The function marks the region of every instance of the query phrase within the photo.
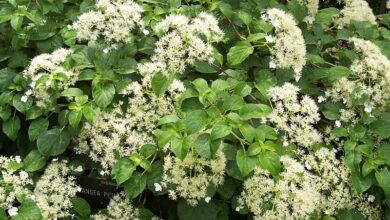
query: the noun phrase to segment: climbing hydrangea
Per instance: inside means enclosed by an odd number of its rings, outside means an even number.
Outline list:
[[[180,81],[176,80],[170,86],[166,95],[158,96],[151,91],[150,77],[145,77],[141,83],[133,82],[125,89],[124,93],[128,98],[128,105],[125,109],[122,102],[117,104],[108,112],[103,112],[93,124],[86,123],[76,139],[77,144],[74,150],[80,154],[87,154],[92,160],[101,164],[102,168],[106,170],[113,166],[118,157],[130,156],[132,152],[136,152],[145,144],[154,144],[152,132],[156,127],[160,118],[166,115],[174,113],[174,108],[173,103],[176,97],[186,89]]]
[[[306,5],[308,9],[308,16],[304,19],[309,23],[313,23],[314,19],[315,19],[315,15],[317,14],[319,6],[319,0],[298,0],[298,2],[302,5]]]
[[[23,97],[21,101],[26,102],[29,96],[35,97],[37,106],[44,108],[48,107],[51,105],[53,105],[52,100],[54,94],[52,88],[56,88],[56,90],[61,91],[75,84],[78,78],[78,74],[77,72],[66,67],[64,63],[69,55],[73,53],[73,49],[66,49],[62,48],[56,50],[50,54],[45,53],[37,56],[32,59],[30,64],[27,69],[23,72],[24,76],[29,82],[28,89]]]
[[[107,213],[99,213],[92,216],[93,219],[98,220],[138,220],[140,219],[140,215],[139,210],[132,205],[130,200],[126,197],[126,196],[123,192],[118,194],[117,194],[112,197],[107,207]]]
[[[71,200],[75,197],[77,192],[81,191],[81,188],[76,185],[75,181],[75,177],[69,174],[70,170],[68,166],[66,161],[54,161],[46,167],[44,174],[40,177],[36,184],[34,191],[34,194],[36,198],[36,202],[41,211],[42,215],[44,219],[50,219],[63,218],[72,216],[70,210],[73,206]]]
[[[33,183],[27,172],[23,170],[16,168],[12,167],[17,167],[21,165],[21,161],[20,156],[12,157],[11,158],[3,156],[0,156],[0,171],[1,171],[0,175],[1,179],[0,180],[0,208],[5,209],[12,208],[15,203],[17,203],[16,198],[23,196],[30,196],[31,198],[32,193],[28,189],[28,185],[31,185]]]
[[[341,101],[345,104],[347,109],[353,109],[354,100],[364,99],[364,108],[367,113],[371,113],[374,108],[382,108],[386,106],[390,98],[390,89],[389,85],[390,79],[390,61],[381,52],[378,46],[373,43],[372,42],[357,38],[351,38],[350,41],[355,45],[355,50],[358,54],[358,58],[354,60],[350,67],[351,73],[346,77],[341,78],[333,84],[332,88],[326,91],[326,96],[333,101]]]
[[[368,4],[367,1],[361,0],[342,0],[345,4],[344,8],[340,11],[340,15],[337,19],[336,22],[339,26],[340,29],[350,24],[352,20],[359,21],[367,21],[373,24],[376,24],[376,18]]]
[[[341,159],[337,159],[334,152],[325,148],[321,148],[312,155],[303,156],[304,160],[300,162],[288,156],[282,156],[281,161],[284,167],[278,179],[272,178],[268,172],[259,168],[256,170],[255,174],[244,182],[244,188],[239,200],[239,209],[246,207],[255,215],[255,219],[307,219],[310,215],[315,213],[319,214],[332,215],[336,214],[337,210],[355,208],[365,215],[368,220],[380,219],[380,212],[378,207],[368,202],[366,197],[357,193],[349,183],[350,172]]]
[[[309,147],[314,144],[322,141],[322,136],[314,126],[320,119],[320,116],[318,112],[318,107],[313,99],[308,96],[299,97],[298,94],[300,88],[290,83],[285,83],[283,86],[270,88],[268,93],[273,104],[273,111],[268,117],[269,121],[275,124],[276,128],[282,131],[286,132],[285,141],[288,142],[292,142],[304,147]]]
[[[137,27],[143,30],[143,26],[142,15],[143,11],[142,7],[133,1],[121,0],[96,0],[96,10],[87,12],[79,16],[77,22],[76,20],[69,28],[75,30],[77,39],[81,41],[96,41],[101,37],[114,48],[118,43],[126,43],[130,42],[133,30]]]
[[[209,159],[203,158],[191,152],[188,153],[186,157],[182,160],[176,157],[169,155],[164,158],[164,173],[162,185],[166,187],[172,185],[173,189],[169,189],[169,197],[174,200],[177,200],[177,196],[184,198],[189,205],[196,206],[201,200],[208,202],[207,199],[208,195],[207,188],[212,185],[217,186],[223,184],[226,161],[224,153],[220,150],[216,154],[214,159]]]
[[[272,45],[270,50],[271,54],[270,68],[292,68],[295,73],[295,78],[297,81],[300,79],[302,70],[306,63],[306,47],[304,39],[301,31],[296,22],[294,17],[290,14],[280,9],[274,8],[266,10],[266,12],[261,18],[266,21],[271,23],[275,30],[274,35],[275,35],[273,41],[274,45]]]
[[[187,17],[183,15],[169,15],[163,20],[157,24],[155,28],[158,34],[163,35],[157,42],[154,54],[151,58],[151,62],[144,63],[139,65],[139,71],[144,75],[160,72],[167,76],[176,73],[183,74],[187,65],[193,65],[198,61],[202,61],[212,63],[214,60],[212,55],[213,51],[212,42],[217,42],[221,41],[224,34],[218,25],[218,22],[215,17],[207,13],[202,12],[195,18],[191,20]]]

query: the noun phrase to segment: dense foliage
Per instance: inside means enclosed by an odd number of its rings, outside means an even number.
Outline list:
[[[355,0],[320,1],[316,0],[166,0],[0,0],[0,219],[195,219],[314,219],[331,220],[390,219],[390,28],[390,13],[375,15],[369,5],[384,4]],[[106,208],[97,208],[82,196],[83,187],[77,180],[82,176],[113,181],[118,187],[118,193],[113,195]]]

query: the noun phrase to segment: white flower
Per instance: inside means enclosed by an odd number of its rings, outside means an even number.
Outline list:
[[[236,207],[235,210],[235,211],[239,212],[240,211],[240,207]]]
[[[31,200],[35,201],[36,197],[35,195],[32,195],[30,196]]]
[[[73,170],[77,172],[82,172],[83,171],[83,167],[80,165]]]
[[[309,170],[313,169],[312,168],[308,161],[305,161],[305,167]]]
[[[108,47],[107,49],[106,47],[104,50],[103,48],[103,53],[107,54],[109,51]]]
[[[149,35],[150,32],[146,29],[143,29],[143,34],[145,35]]]
[[[373,195],[369,195],[367,199],[368,202],[374,202],[375,200],[375,196]]]
[[[278,66],[272,61],[269,63],[269,68],[274,69]]]
[[[138,4],[130,0],[96,0],[96,11],[89,11],[80,15],[77,20],[72,25],[71,29],[75,30],[77,39],[81,41],[96,41],[101,37],[114,48],[119,43],[128,43],[131,39],[131,32],[138,27],[142,30],[144,25],[142,19],[143,8]]]
[[[320,120],[320,116],[318,107],[315,101],[306,95],[302,96],[299,95],[300,88],[290,83],[285,83],[284,85],[272,87],[267,91],[273,106],[273,111],[267,117],[270,122],[274,123],[277,129],[285,131],[286,135],[283,145],[284,146],[288,145],[288,142],[300,144],[300,146],[309,147],[313,144],[318,143],[322,141],[322,134],[315,128],[315,124]]]
[[[272,35],[267,35],[265,38],[267,42],[271,43],[274,42],[274,39]]]
[[[18,154],[16,157],[15,155],[15,160],[17,163],[21,163],[21,161],[22,161],[20,156]]]
[[[335,123],[336,127],[341,127],[341,122],[338,120],[336,120]]]
[[[372,111],[372,107],[368,105],[365,105],[364,111],[368,113],[371,113]]]
[[[271,57],[270,65],[269,63],[270,68],[292,68],[295,72],[295,79],[299,80],[302,70],[306,63],[306,47],[304,39],[302,33],[301,29],[299,28],[295,19],[291,14],[286,12],[281,9],[272,8],[267,10],[265,14],[262,17],[263,20],[272,24],[275,30],[274,31],[273,39],[274,43],[270,49]]]
[[[318,103],[321,103],[327,100],[326,99],[324,96],[319,96],[318,99]]]
[[[211,196],[210,198],[209,196],[205,198],[205,202],[208,203],[210,202],[211,198]]]
[[[26,101],[27,103],[28,98],[29,97],[25,95],[21,97],[21,101],[25,103]]]
[[[315,20],[315,17],[310,16],[306,16],[308,17],[305,17],[304,21],[308,23],[309,24],[313,24]]]
[[[154,183],[155,191],[157,192],[162,191],[162,186],[158,183]]]
[[[82,190],[82,188],[78,186],[77,188],[76,186],[76,191],[79,192],[83,191]]]
[[[286,141],[284,141],[283,144],[284,147],[286,147],[290,144]]]
[[[212,15],[201,11],[197,17],[191,19],[183,15],[171,14],[157,24],[154,29],[161,36],[155,45],[154,53],[151,58],[151,62],[142,63],[138,65],[139,72],[143,75],[152,74],[159,72],[167,76],[174,73],[183,74],[187,66],[194,65],[195,62],[200,61],[211,63],[214,62],[213,53],[213,48],[212,43],[217,42],[222,40],[224,34],[218,25],[218,20]]]
[[[345,7],[340,11],[340,15],[335,22],[339,24],[339,28],[342,28],[350,24],[352,20],[359,21],[367,21],[373,24],[376,24],[376,18],[374,14],[367,1],[363,0],[344,0],[345,4]]]
[[[9,216],[14,216],[18,214],[18,208],[17,207],[13,207],[9,209],[8,208],[8,212]]]

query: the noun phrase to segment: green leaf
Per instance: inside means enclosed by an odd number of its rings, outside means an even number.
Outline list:
[[[213,154],[211,147],[211,138],[209,134],[205,133],[200,135],[199,135],[196,140],[194,145],[195,147],[195,149],[198,154],[199,155],[205,158],[211,158]]]
[[[93,98],[98,106],[102,108],[104,108],[108,106],[112,101],[114,97],[115,93],[115,89],[114,84],[110,83],[108,83],[94,82],[92,85],[92,94]]]
[[[15,220],[37,220],[42,219],[41,211],[34,201],[30,200],[25,200],[18,208],[18,214],[12,218]]]
[[[68,119],[69,121],[69,123],[73,128],[77,128],[79,124],[83,114],[81,111],[73,110],[71,111],[70,111]]]
[[[359,174],[356,172],[352,172],[351,179],[352,184],[357,191],[358,193],[362,193],[366,191],[371,187],[374,182],[372,178],[370,176],[364,177],[363,177]]]
[[[257,41],[261,39],[263,39],[268,35],[264,33],[253,33],[255,34],[251,34],[247,37],[246,41],[250,42]]]
[[[343,210],[339,212],[337,216],[337,219],[342,220],[365,220],[366,218],[360,213],[354,210]]]
[[[196,71],[197,71],[201,73],[215,73],[218,71],[215,68],[208,63],[206,62],[197,62],[194,64]]]
[[[236,157],[236,161],[239,169],[241,173],[244,177],[248,175],[248,174],[252,172],[258,162],[258,158],[256,157],[249,157],[246,153],[246,152],[241,149],[237,151]]]
[[[119,185],[128,180],[132,175],[135,170],[136,167],[134,165],[128,158],[120,158],[115,164],[112,169],[111,174],[116,181],[117,184]]]
[[[239,114],[243,120],[248,120],[253,118],[257,118],[259,119],[266,116],[270,113],[272,112],[272,110],[268,105],[260,104],[246,104],[240,109]]]
[[[151,84],[153,92],[158,96],[162,95],[167,90],[173,79],[173,78],[168,79],[164,74],[160,73],[157,73],[153,76]]]
[[[209,88],[208,84],[206,80],[201,78],[199,78],[197,79],[192,82],[194,85],[196,89],[199,93],[206,93],[209,89]]]
[[[18,133],[20,129],[21,124],[20,120],[18,116],[15,116],[11,117],[3,123],[2,127],[2,131],[12,140],[16,140]]]
[[[33,141],[37,139],[39,135],[46,131],[49,125],[49,123],[48,119],[44,118],[40,118],[42,119],[37,119],[31,122],[30,126],[29,127],[28,133],[30,141]]]
[[[179,220],[217,220],[218,212],[220,211],[218,206],[216,205],[214,201],[210,201],[209,203],[202,202],[200,203],[196,206],[191,206],[187,204],[185,200],[180,200],[177,207],[177,215],[179,218]]]
[[[76,97],[81,96],[83,95],[83,91],[81,89],[77,88],[67,88],[69,89],[65,89],[61,94],[61,96],[68,97]]]
[[[21,101],[22,97],[22,95],[20,94],[16,94],[13,98],[12,103],[13,105],[18,111],[23,113],[27,111],[31,107],[33,102],[31,98],[28,98],[26,102]]]
[[[290,13],[293,14],[293,15],[298,22],[302,21],[307,15],[308,10],[306,6],[297,2],[298,1],[288,1],[287,4],[287,8],[288,8]]]
[[[379,118],[379,119],[375,121],[371,124],[371,128],[373,132],[381,137],[385,138],[390,137],[390,113],[382,113]]]
[[[37,118],[43,114],[43,110],[40,107],[36,106],[31,106],[33,107],[29,108],[26,114],[26,119],[28,120],[32,120]]]
[[[129,180],[125,182],[124,187],[125,192],[128,198],[132,199],[137,197],[138,195],[142,193],[146,186],[147,176],[142,174],[138,172],[135,172]]]
[[[119,73],[122,74],[128,74],[133,73],[137,71],[137,63],[135,59],[131,58],[127,58],[119,61],[118,64],[114,70]]]
[[[230,199],[233,195],[235,191],[235,187],[236,189],[234,182],[232,178],[225,177],[225,179],[222,185],[219,186],[217,190],[218,194],[224,199],[226,200]]]
[[[237,16],[242,20],[244,24],[249,25],[250,25],[251,21],[252,23],[252,18],[250,13],[246,11],[242,10],[240,10],[237,12]]]
[[[22,16],[14,16],[16,15],[12,16],[10,23],[12,28],[16,31],[22,30],[21,29],[23,22],[24,17]]]
[[[82,112],[85,118],[89,123],[93,123],[100,113],[100,109],[95,105],[91,102],[83,106]]]
[[[225,99],[225,101],[223,103],[222,107],[225,111],[234,110],[238,110],[242,108],[245,104],[245,103],[242,97],[236,95],[232,95]]]
[[[177,157],[183,161],[186,156],[190,147],[189,141],[188,138],[173,138],[171,142],[171,150],[175,155]]]
[[[377,162],[384,163],[388,165],[390,165],[390,143],[385,143],[381,145],[378,150],[376,155],[378,156],[375,159]]]
[[[386,195],[390,195],[390,171],[386,170],[380,170],[382,171],[377,171],[375,174],[376,180],[377,178],[378,183],[382,188]]]
[[[84,199],[79,197],[74,197],[76,198],[72,198],[71,203],[72,201],[73,208],[81,217],[86,218],[90,215],[91,211],[91,208],[88,202]]]
[[[185,125],[189,134],[191,134],[201,130],[202,129],[207,125],[208,121],[208,117],[207,113],[203,110],[194,110],[187,113],[184,120]]]
[[[238,42],[234,47],[230,48],[228,54],[227,53],[227,58],[228,64],[232,66],[242,63],[249,55],[253,53],[254,50],[252,45],[248,42],[242,41],[243,42]]]
[[[330,82],[333,82],[343,77],[347,76],[350,71],[350,69],[346,67],[342,66],[334,66],[328,70],[328,78]]]
[[[214,140],[225,137],[226,136],[230,134],[232,129],[231,126],[228,125],[228,123],[222,121],[218,121],[220,122],[215,123],[212,129],[211,134],[211,139]]]
[[[33,172],[41,169],[46,165],[47,159],[46,157],[39,153],[39,151],[34,149],[35,150],[30,151],[30,153],[24,158],[23,162],[25,171],[29,172]]]
[[[56,128],[49,130],[40,135],[39,136],[37,140],[37,146],[39,151],[42,155],[49,156],[56,156],[63,153],[65,151],[69,144],[71,140],[70,134],[64,129],[63,129]]]
[[[264,169],[268,170],[274,177],[278,175],[281,169],[280,156],[276,153],[271,151],[267,151],[265,152],[260,154],[259,157],[260,166]]]
[[[11,115],[11,107],[9,106],[0,106],[0,118],[4,121],[6,121]]]
[[[3,68],[5,69],[0,69],[0,91],[2,91],[6,89],[12,81],[16,74],[14,70],[10,68]]]

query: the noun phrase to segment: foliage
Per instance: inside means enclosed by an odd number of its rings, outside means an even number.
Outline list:
[[[290,203],[298,203],[305,218],[309,219],[390,219],[390,88],[390,13],[377,15],[369,21],[365,18],[374,15],[362,0],[360,12],[348,18],[353,11],[349,6],[351,0],[323,2],[317,10],[316,1],[292,0],[281,3],[276,0],[245,1],[225,0],[64,0],[0,0],[0,163],[0,219],[49,219],[44,213],[61,213],[60,217],[83,219],[119,219],[123,217],[145,219],[246,219],[250,216],[259,219],[271,210],[275,211],[265,219],[278,219],[276,207],[282,207],[276,201],[288,203],[291,212],[297,212]],[[103,177],[115,183],[124,192],[115,196],[106,209],[96,210],[74,190],[64,206],[58,201],[59,210],[49,210],[39,198],[55,198],[62,188],[47,190],[47,196],[36,190],[37,181],[51,182],[56,175],[50,172],[60,160],[61,166],[56,172],[69,187],[78,185],[73,176]],[[322,185],[332,194],[341,185],[350,191],[349,204],[332,211],[325,208],[301,208],[316,204],[312,187]],[[330,162],[323,166],[341,173],[338,182],[322,182],[325,178],[309,159],[325,148],[334,153],[337,166]],[[276,187],[266,189],[262,198],[250,197],[250,191],[271,182]],[[291,196],[284,200],[276,197],[282,187],[276,185],[286,183]],[[300,201],[299,193],[310,195]],[[22,184],[18,179],[35,180]],[[295,167],[288,161],[296,161]]]

